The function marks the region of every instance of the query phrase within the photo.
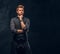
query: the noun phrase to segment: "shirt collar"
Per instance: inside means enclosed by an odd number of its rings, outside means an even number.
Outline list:
[[[22,19],[24,20],[24,15]],[[16,17],[19,19],[17,15]]]

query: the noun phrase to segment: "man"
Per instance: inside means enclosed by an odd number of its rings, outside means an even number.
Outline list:
[[[13,38],[12,49],[12,53],[10,54],[31,54],[31,51],[28,40],[28,33],[30,24],[30,20],[28,18],[24,17],[24,6],[22,5],[18,5],[16,9],[17,17],[12,18],[10,23],[10,27],[13,34],[14,34]]]

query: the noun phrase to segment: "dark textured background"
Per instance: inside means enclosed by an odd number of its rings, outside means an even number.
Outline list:
[[[29,40],[33,54],[60,54],[60,0],[24,0],[26,1],[22,0],[0,0],[0,54],[10,54],[11,46],[12,37],[13,37],[10,31],[9,26],[10,19],[15,16],[16,16],[16,14],[15,9],[18,4],[23,4],[25,7],[25,16],[29,18],[31,23],[29,36]]]

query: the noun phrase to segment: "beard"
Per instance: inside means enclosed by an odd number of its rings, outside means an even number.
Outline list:
[[[18,13],[19,17],[21,15],[25,15],[22,13]]]

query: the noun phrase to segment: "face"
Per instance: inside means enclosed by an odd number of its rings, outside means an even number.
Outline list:
[[[24,9],[22,8],[17,8],[17,11],[16,11],[18,15],[24,15]]]

